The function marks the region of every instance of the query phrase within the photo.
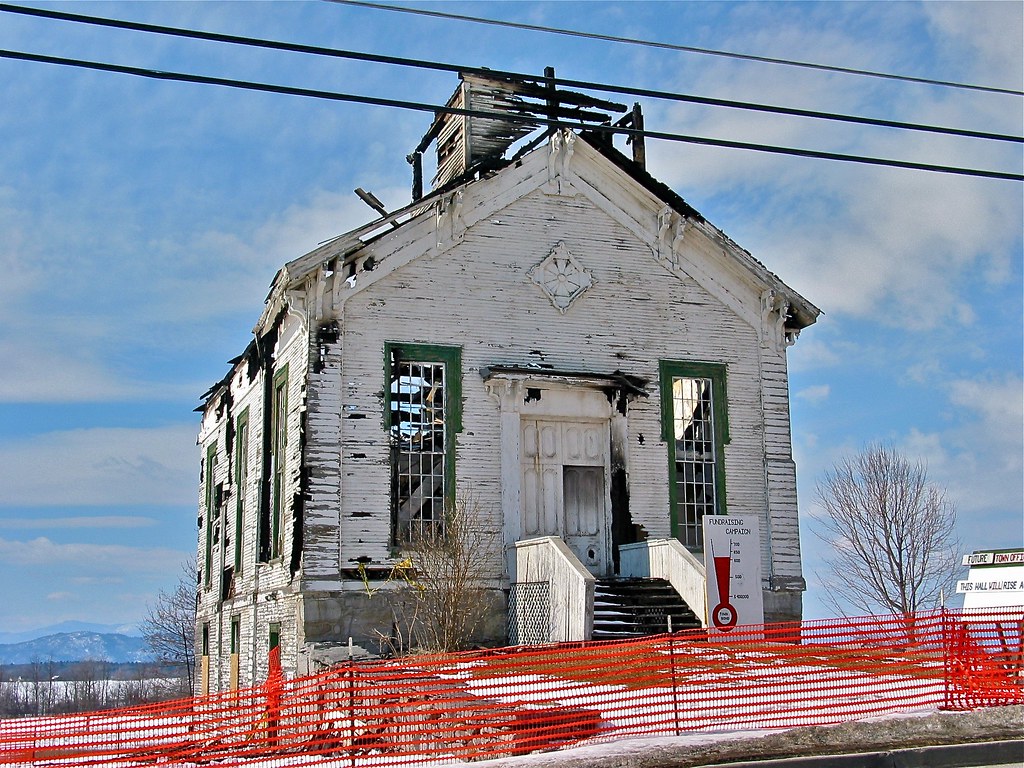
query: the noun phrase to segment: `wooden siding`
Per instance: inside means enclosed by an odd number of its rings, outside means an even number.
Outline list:
[[[304,589],[318,580],[334,581],[339,577],[341,540],[348,526],[343,525],[340,513],[343,488],[341,430],[344,408],[342,370],[342,348],[337,322],[324,325],[310,337],[310,358],[305,459],[307,472],[302,583]]]
[[[764,532],[762,571],[778,589],[802,589],[794,464],[792,460],[785,344],[778,312],[761,297],[780,284],[708,222],[685,220],[584,142],[562,136],[490,178],[470,184],[426,205],[414,218],[355,252],[349,239],[337,255],[324,250],[287,292],[276,284],[263,319],[277,316],[275,327],[262,330],[275,340],[269,371],[239,363],[223,391],[210,398],[199,435],[202,450],[216,440],[220,457],[213,476],[199,484],[199,509],[204,514],[207,482],[217,482],[244,496],[243,569],[236,577],[234,597],[220,601],[219,576],[230,553],[215,556],[213,589],[201,590],[200,622],[209,621],[211,650],[222,651],[211,667],[212,688],[228,686],[231,616],[242,617],[241,681],[244,686],[265,678],[268,623],[280,623],[284,669],[296,670],[305,651],[304,617],[320,600],[332,643],[359,609],[349,598],[360,586],[351,574],[359,564],[387,568],[392,562],[389,446],[385,425],[385,342],[449,345],[462,348],[462,430],[456,436],[456,488],[472,493],[484,516],[481,526],[511,546],[519,529],[504,517],[517,504],[502,479],[511,469],[502,452],[513,434],[518,451],[519,413],[502,413],[479,372],[485,367],[541,365],[560,370],[606,375],[617,371],[647,380],[647,396],[630,399],[627,417],[613,416],[617,444],[623,443],[632,521],[652,540],[670,537],[668,445],[662,440],[658,371],[659,360],[716,362],[726,365],[730,443],[724,447],[728,512],[758,515]],[[257,563],[259,512],[265,482],[263,461],[266,380],[288,366],[287,474],[285,479],[282,554],[271,563]],[[556,248],[571,255],[591,286],[567,305],[553,301],[530,275]],[[245,489],[232,489],[236,459],[225,446],[233,418],[249,408],[249,480]],[[496,557],[487,575],[495,586],[507,579],[505,559]],[[292,558],[295,523],[302,535],[301,564]],[[202,563],[206,545],[201,529],[198,549]]]
[[[200,581],[197,628],[208,622],[210,630],[210,691],[229,689],[230,626],[233,615],[241,617],[240,685],[248,685],[266,679],[269,623],[281,623],[282,663],[293,669],[296,662],[296,615],[289,561],[292,544],[294,500],[300,489],[301,450],[308,346],[305,328],[293,317],[285,318],[273,354],[271,376],[289,366],[286,468],[282,522],[284,538],[281,556],[268,563],[258,563],[258,533],[263,477],[265,372],[257,369],[251,378],[244,360],[228,380],[226,390],[212,400],[203,417],[199,441],[204,458],[208,447],[216,440],[218,460],[213,479],[204,476],[200,484],[199,515],[204,521],[198,537],[198,563],[202,566],[205,560],[205,505],[207,483],[222,483],[225,490],[224,531],[234,528],[237,494],[244,498],[242,525],[242,569],[235,575],[232,596],[222,600],[221,573],[234,562],[233,535],[231,545],[214,549],[210,588],[204,588],[205,579]],[[234,443],[234,420],[248,408],[248,477],[244,488],[235,487],[237,460]]]
[[[649,246],[581,195],[551,195],[537,189],[463,232],[459,242],[443,253],[429,253],[387,275],[346,301],[342,335],[345,351],[341,376],[346,391],[342,430],[344,491],[342,501],[343,567],[363,558],[379,563],[389,560],[388,455],[383,427],[383,350],[386,340],[463,346],[464,432],[458,436],[457,473],[460,484],[471,486],[488,514],[487,528],[502,531],[501,495],[500,420],[496,402],[486,395],[478,370],[489,365],[543,363],[559,369],[609,373],[618,370],[650,380],[650,398],[634,400],[629,409],[630,506],[634,520],[653,537],[669,536],[667,446],[660,440],[660,411],[656,389],[659,358],[726,362],[732,440],[726,451],[728,501],[731,512],[765,515],[766,501],[759,362],[759,332],[692,280],[669,274],[655,259]],[[561,315],[527,273],[560,242],[593,274],[595,285]]]

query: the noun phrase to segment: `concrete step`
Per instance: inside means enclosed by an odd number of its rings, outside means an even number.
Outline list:
[[[701,627],[700,620],[667,581],[658,579],[611,578],[598,580],[595,590],[595,610],[593,639],[619,639],[644,636],[668,632],[670,615],[672,631]]]

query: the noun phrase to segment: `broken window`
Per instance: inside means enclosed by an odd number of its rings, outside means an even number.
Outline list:
[[[271,452],[272,476],[269,559],[273,559],[281,555],[283,548],[283,529],[282,520],[285,497],[287,430],[287,399],[288,370],[286,366],[274,377],[272,405],[272,424],[271,428],[272,438]]]
[[[703,551],[703,519],[705,515],[725,513],[723,446],[729,441],[725,404],[725,369],[723,365],[661,361],[661,382],[664,436],[668,446],[672,534],[691,550]]]
[[[205,555],[203,572],[204,578],[204,587],[208,589],[212,586],[213,550],[216,519],[220,508],[222,487],[214,483],[214,473],[217,462],[217,449],[216,440],[207,447],[205,470]]]
[[[458,348],[427,345],[390,345],[386,348],[388,379],[387,423],[391,455],[391,473],[392,541],[397,545],[415,541],[425,536],[443,534],[445,510],[454,501],[454,436],[461,428],[461,352]]]
[[[236,420],[235,443],[235,487],[236,503],[234,529],[234,571],[237,575],[243,572],[243,548],[244,516],[249,476],[249,411],[247,407]]]

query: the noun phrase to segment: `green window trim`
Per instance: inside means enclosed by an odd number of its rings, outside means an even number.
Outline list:
[[[288,415],[288,377],[289,369],[287,364],[274,375],[272,393],[272,444],[273,468],[270,526],[271,537],[269,559],[273,560],[281,556],[283,549],[282,533],[283,529],[283,517],[285,504],[284,489],[286,481]]]
[[[249,477],[249,410],[247,406],[236,419],[235,438],[235,470],[236,508],[234,538],[234,569],[236,577],[243,572],[243,532],[244,512],[246,493]]]
[[[410,538],[401,534],[399,516],[393,431],[399,427],[398,409],[391,406],[399,401],[393,396],[392,387],[395,363],[403,361],[444,366],[444,506],[449,509],[455,504],[456,460],[457,435],[462,431],[462,351],[460,347],[419,343],[386,342],[384,346],[384,403],[383,426],[392,447],[391,467],[392,471],[391,502],[392,518],[391,545],[398,548]]]
[[[722,515],[727,513],[725,464],[724,447],[730,443],[728,416],[727,370],[725,364],[696,361],[660,360],[659,365],[659,382],[661,397],[662,437],[668,447],[670,522],[672,536],[683,541],[683,534],[679,510],[677,467],[673,382],[678,379],[702,379],[711,381],[711,403],[715,457],[714,464],[715,514]]]
[[[217,443],[215,439],[211,444],[207,446],[205,464],[205,518],[204,523],[205,535],[204,588],[209,589],[212,585],[213,546],[213,520],[217,501],[215,491],[214,472],[217,462]]]
[[[392,363],[397,349],[401,358],[445,363],[449,371],[445,406],[453,434],[462,432],[462,347],[417,343],[385,342],[385,382],[390,382],[392,374]],[[384,425],[387,430],[392,426],[390,409],[385,409],[384,418]]]

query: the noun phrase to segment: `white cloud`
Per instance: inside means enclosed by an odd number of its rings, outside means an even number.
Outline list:
[[[956,2],[929,2],[920,4],[920,9],[935,29],[936,37],[948,50],[948,56],[971,66],[978,77],[985,78],[984,84],[1021,91],[1024,71],[1021,66],[1020,47],[1021,32],[1024,27],[1024,4],[1013,2],[960,3]]]
[[[0,538],[0,558],[7,567],[15,566],[28,569],[43,567],[52,571],[96,577],[115,577],[129,572],[138,576],[162,576],[178,572],[184,557],[181,551],[157,547],[133,547],[121,545],[76,543],[57,543],[45,537],[39,537],[25,542]]]
[[[82,585],[89,585],[120,584],[125,583],[125,578],[117,576],[96,577],[94,576],[75,576],[68,580],[72,583]]]
[[[798,398],[815,404],[823,402],[828,399],[831,392],[831,387],[827,384],[806,387],[796,392],[795,395]]]
[[[944,486],[961,511],[961,517],[978,531],[980,521],[1002,519],[1016,522],[1007,533],[1020,539],[1024,532],[1024,382],[1015,374],[996,379],[959,380],[950,382],[948,396],[957,420],[946,430],[911,430],[900,445],[910,454],[926,458],[930,479]]]
[[[156,521],[151,518],[142,516],[117,516],[113,515],[103,516],[82,515],[84,516],[49,518],[0,518],[0,528],[19,530],[31,530],[54,529],[61,530],[91,528],[117,528],[122,529],[146,527],[155,525]]]
[[[153,396],[152,390],[122,378],[108,365],[96,360],[77,332],[70,327],[58,339],[53,336],[30,332],[15,338],[0,339],[0,357],[5,360],[5,372],[0,382],[0,402],[82,402],[136,399]],[[58,341],[63,341],[65,346],[58,347]]]
[[[843,361],[842,345],[835,342],[826,342],[822,337],[826,320],[819,319],[818,323],[801,333],[796,345],[789,350],[788,355],[789,371],[804,371],[832,367]]]
[[[648,151],[651,169],[707,214],[703,199],[717,206],[712,219],[796,289],[833,316],[866,319],[888,325],[928,329],[945,322],[969,326],[977,320],[968,288],[977,276],[1000,285],[1013,278],[1012,262],[1020,257],[1024,196],[1019,183],[726,150],[706,149],[652,142]],[[895,95],[894,86],[876,80],[809,72],[799,73],[721,63],[703,69],[700,79],[678,84],[680,89],[763,103],[883,116],[912,122],[971,127],[1021,134],[1020,110],[1016,100],[905,86]],[[693,106],[654,107],[648,122],[685,133],[947,165],[1019,171],[1023,159],[1020,146],[973,140]],[[734,50],[799,50],[803,59],[847,63],[861,60],[867,48],[852,26],[848,33],[837,21],[854,10],[811,8],[831,16],[820,30],[774,22],[750,26],[763,31],[732,42]],[[973,22],[975,45],[991,35],[1011,52],[997,57],[1021,71],[1020,26]],[[870,45],[871,69],[900,64],[905,43],[895,35]],[[962,3],[954,17],[1001,15],[997,8]],[[977,76],[1002,77],[997,64],[991,61]],[[892,99],[894,108],[887,114],[884,105]],[[749,13],[758,18],[763,10],[755,7]],[[956,28],[952,22],[939,31]]]
[[[63,505],[191,504],[195,501],[198,478],[198,459],[195,425],[187,424],[146,429],[104,428],[70,430],[8,440],[0,445],[0,485],[4,490],[1,504],[26,506]]]
[[[28,541],[13,540],[0,537],[0,580],[9,585],[16,585],[5,593],[5,617],[10,631],[27,630],[67,620],[85,620],[98,623],[135,623],[144,615],[146,605],[154,600],[159,590],[171,587],[180,577],[182,563],[190,553],[158,546],[154,547],[80,543],[58,543],[46,537],[38,537]]]
[[[1024,381],[1011,375],[997,380],[973,379],[951,381],[950,386],[950,400],[954,405],[978,413],[984,425],[984,432],[990,440],[994,439],[1001,445],[1019,445],[1022,440],[1022,428],[1024,428]]]
[[[110,242],[102,287],[81,281],[81,275],[61,273],[58,282],[39,263],[54,261],[45,241],[88,240],[88,233],[74,233],[78,223],[57,221],[33,233],[21,226],[27,214],[12,211],[0,218],[0,269],[6,276],[0,283],[0,358],[5,359],[5,374],[0,380],[0,402],[96,402],[193,397],[206,386],[192,381],[168,381],[159,370],[145,368],[154,349],[209,349],[209,324],[227,317],[242,317],[247,331],[258,317],[273,275],[285,263],[315,248],[321,242],[372,220],[377,215],[353,195],[320,190],[312,192],[304,204],[294,205],[250,230],[211,230],[189,235],[148,239],[122,233],[118,242]],[[377,193],[390,207],[404,204],[407,193],[395,187],[383,187]],[[137,262],[160,261],[160,270],[140,270]],[[9,190],[0,188],[0,206]]]

